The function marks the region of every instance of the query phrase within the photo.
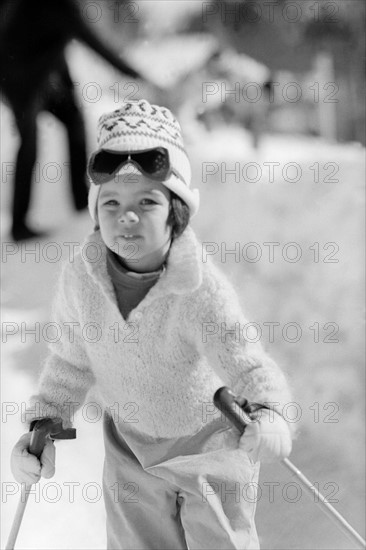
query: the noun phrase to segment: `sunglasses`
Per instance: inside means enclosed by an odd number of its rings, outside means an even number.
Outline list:
[[[114,178],[115,176],[125,164],[129,163],[135,166],[144,176],[157,181],[167,181],[173,173],[179,178],[183,179],[178,172],[171,167],[168,150],[162,147],[142,151],[125,153],[103,150],[93,153],[89,160],[87,168],[88,174],[94,184],[99,185],[107,182]]]

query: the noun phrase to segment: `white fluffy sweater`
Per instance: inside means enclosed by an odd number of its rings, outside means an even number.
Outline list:
[[[89,236],[73,262],[65,264],[62,271],[54,304],[52,321],[58,323],[63,337],[50,345],[50,352],[42,373],[38,395],[32,396],[31,406],[35,413],[26,416],[28,421],[41,416],[62,416],[66,427],[73,422],[69,415],[84,403],[88,392],[92,387],[96,390],[101,408],[111,408],[123,432],[123,422],[131,422],[128,427],[154,437],[177,437],[196,433],[209,421],[214,418],[212,400],[215,390],[224,384],[251,401],[288,403],[291,399],[287,383],[283,373],[264,352],[260,343],[250,343],[243,339],[243,331],[226,333],[222,329],[233,329],[238,322],[241,329],[247,322],[239,306],[238,298],[227,280],[212,262],[202,262],[202,248],[190,226],[171,246],[166,271],[125,321],[120,313],[106,265],[106,249],[98,231]],[[203,337],[203,329],[213,333]],[[96,261],[87,260],[94,254]]]

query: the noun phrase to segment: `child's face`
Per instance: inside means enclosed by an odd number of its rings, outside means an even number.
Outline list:
[[[136,172],[121,174],[109,182],[102,184],[98,199],[98,219],[102,238],[106,245],[123,259],[128,268],[137,272],[147,272],[157,270],[164,261],[170,246],[171,238],[171,228],[167,225],[170,203],[170,192],[163,184],[152,180]]]

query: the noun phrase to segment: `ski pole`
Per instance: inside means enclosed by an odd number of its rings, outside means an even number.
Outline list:
[[[76,439],[76,431],[74,428],[64,429],[62,427],[62,420],[58,418],[44,418],[37,421],[31,427],[32,434],[28,451],[39,459],[42,454],[46,441],[47,437],[54,439]],[[32,484],[25,484],[24,489],[24,495],[22,494],[19,502],[5,549],[6,550],[13,550],[14,548],[21,524],[24,513],[28,500],[30,491]]]
[[[316,496],[316,501],[327,516],[337,524],[337,525],[350,540],[357,543],[358,547],[362,549],[366,548],[366,542],[361,536],[345,519],[326,499],[314,486],[289,459],[286,458],[281,461],[283,465],[293,473],[300,481],[309,494]],[[214,404],[243,435],[247,424],[254,421],[250,415],[249,404],[247,400],[241,406],[230,389],[224,386],[220,388],[215,392],[214,399]]]

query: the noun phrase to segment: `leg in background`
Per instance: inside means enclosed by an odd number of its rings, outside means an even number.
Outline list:
[[[47,99],[47,110],[59,119],[64,125],[66,129],[68,138],[68,146],[70,162],[70,182],[74,205],[77,210],[82,210],[87,207],[88,201],[88,187],[86,181],[86,165],[87,161],[86,152],[86,145],[84,121],[75,101],[72,83],[65,67],[64,67],[57,81],[57,86],[51,88],[49,97]]]
[[[37,149],[37,121],[36,123],[37,111],[36,103],[35,101],[23,106],[23,110],[14,110],[15,117],[20,134],[20,146],[17,155],[13,197],[12,214],[13,217],[11,233],[14,240],[24,240],[42,235],[34,231],[29,228],[26,223],[26,218],[31,198],[32,172],[36,161]]]

